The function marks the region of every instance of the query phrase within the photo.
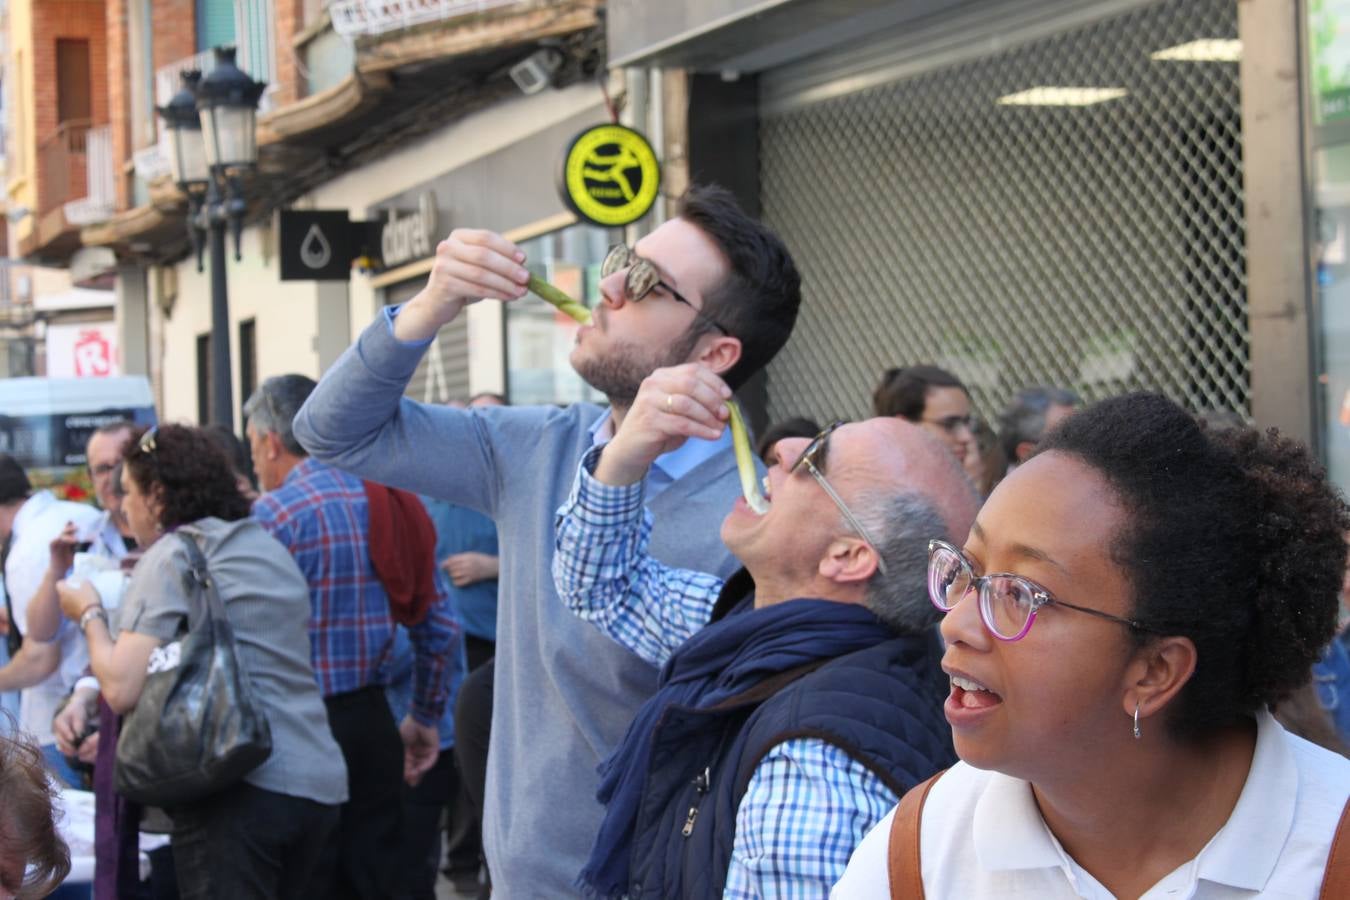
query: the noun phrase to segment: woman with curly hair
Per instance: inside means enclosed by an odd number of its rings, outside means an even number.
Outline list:
[[[267,717],[272,737],[272,754],[239,782],[203,800],[166,809],[173,822],[172,845],[181,898],[287,898],[311,895],[327,839],[338,823],[338,805],[347,799],[346,767],[330,730],[311,664],[307,622],[311,610],[307,583],[289,553],[254,522],[223,451],[201,429],[168,424],[133,436],[126,448],[121,478],[125,513],[138,544],[148,548],[132,572],[118,609],[116,635],[93,587],[73,580],[58,585],[63,612],[79,623],[88,641],[91,665],[107,704],[120,713],[134,708],[143,690],[153,650],[180,637],[193,602],[187,592],[188,551],[179,539],[160,539],[173,530],[191,537],[202,550],[236,640],[240,662]]]
[[[1137,394],[1105,401],[1067,420],[1048,437],[1039,453],[1001,482],[983,507],[962,549],[935,540],[930,546],[929,596],[946,615],[941,628],[947,647],[942,664],[952,683],[945,709],[961,763],[911,793],[861,844],[834,893],[838,897],[1035,898],[1317,896],[1350,789],[1350,761],[1285,732],[1268,708],[1302,685],[1334,630],[1350,515],[1306,450],[1292,441],[1243,429],[1210,434],[1177,405],[1157,395]]]

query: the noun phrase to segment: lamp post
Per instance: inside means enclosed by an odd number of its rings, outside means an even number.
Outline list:
[[[212,312],[210,421],[233,428],[233,411],[225,237],[227,225],[233,233],[236,262],[241,258],[240,246],[246,203],[242,181],[256,167],[256,109],[265,85],[250,78],[236,66],[234,47],[216,47],[214,68],[204,77],[197,71],[182,72],[182,89],[159,111],[171,136],[171,170],[176,183],[189,199],[189,232],[201,272],[203,234],[209,235]]]

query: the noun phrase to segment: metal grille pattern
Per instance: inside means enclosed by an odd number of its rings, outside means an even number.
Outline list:
[[[792,341],[770,368],[770,419],[802,414],[820,419],[869,414],[871,393],[883,369],[928,361],[953,371],[968,384],[977,411],[992,418],[1018,388],[1039,383],[1075,387],[1088,401],[1133,388],[1159,389],[1193,409],[1249,413],[1249,340],[1246,311],[1238,66],[1233,61],[1158,60],[1152,54],[1196,40],[1237,38],[1235,0],[1173,0],[1148,5],[981,57],[816,102],[767,99],[761,118],[761,176],[765,220],[786,238],[804,275],[804,305]],[[1128,94],[1089,106],[1002,106],[997,99],[1038,86],[1116,87]]]

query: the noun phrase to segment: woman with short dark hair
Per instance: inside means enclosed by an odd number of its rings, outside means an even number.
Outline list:
[[[105,700],[118,713],[130,710],[141,696],[153,651],[181,636],[194,601],[187,593],[188,550],[180,539],[160,539],[170,532],[189,536],[201,550],[235,636],[239,661],[268,720],[272,742],[271,756],[239,781],[208,797],[166,809],[173,822],[172,845],[181,898],[282,898],[305,895],[312,889],[327,840],[339,821],[339,805],[347,799],[347,769],[330,729],[310,661],[308,622],[311,609],[307,582],[289,553],[254,522],[224,453],[203,430],[176,424],[134,434],[125,451],[122,475],[123,509],[138,544],[148,548],[133,570],[117,611],[116,638],[93,586],[73,579],[58,584],[63,613],[79,623],[89,643],[91,665]]]
[[[961,762],[906,800],[864,840],[834,894],[841,897],[1141,897],[1248,897],[1269,890],[1282,897],[1316,897],[1350,789],[1350,761],[1285,732],[1268,709],[1308,681],[1311,664],[1334,634],[1349,520],[1345,503],[1306,450],[1290,440],[1245,429],[1209,433],[1179,406],[1157,395],[1136,394],[1102,402],[1060,424],[1038,453],[994,488],[962,549],[935,541],[930,545],[929,596],[943,610],[944,666],[952,685],[945,709]],[[918,850],[919,866],[886,865],[892,840],[897,851]]]
[[[974,440],[970,397],[965,385],[953,374],[936,366],[923,364],[890,369],[885,372],[873,395],[873,407],[875,416],[897,416],[919,425],[946,444],[963,464]]]

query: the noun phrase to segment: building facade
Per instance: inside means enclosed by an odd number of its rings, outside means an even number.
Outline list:
[[[98,377],[118,374],[122,367],[114,320],[114,297],[111,280],[100,269],[80,263],[80,218],[105,207],[110,181],[102,176],[109,161],[109,111],[107,101],[107,46],[103,4],[86,0],[43,2],[16,0],[3,8],[3,67],[4,227],[0,245],[5,254],[0,266],[0,375],[49,375],[59,377]]]
[[[1161,390],[1195,410],[1278,427],[1317,446],[1341,484],[1350,484],[1350,317],[1340,310],[1350,158],[1350,3],[1345,0],[850,0],[747,0],[500,2],[473,8],[376,0],[116,0],[105,5],[103,64],[106,98],[90,100],[90,122],[107,122],[109,167],[61,205],[62,222],[78,222],[78,241],[47,245],[47,259],[115,282],[118,350],[127,371],[152,374],[165,418],[204,419],[209,395],[209,278],[190,251],[186,200],[170,182],[155,108],[173,95],[180,70],[210,66],[209,48],[224,39],[238,43],[240,66],[267,83],[258,124],[260,157],[239,259],[227,261],[233,394],[238,406],[260,379],[286,370],[318,375],[380,309],[419,290],[437,240],[458,224],[496,228],[523,243],[544,275],[592,299],[605,246],[659,222],[690,179],[722,182],[787,238],[805,274],[805,306],[794,338],[747,398],[760,421],[801,414],[823,419],[862,416],[882,370],[924,360],[952,369],[970,385],[978,411],[991,416],[1018,387],[1039,382],[1073,387],[1090,399],[1137,387]],[[519,402],[567,402],[590,397],[565,364],[570,334],[545,306],[481,303],[439,337],[409,393],[436,402],[494,389]],[[664,165],[663,196],[654,214],[625,233],[578,224],[551,183],[567,135],[616,116],[648,133]],[[376,249],[345,281],[281,281],[280,210],[336,210],[361,223]],[[14,206],[39,208],[34,148],[8,161],[14,256],[34,257],[43,218],[15,219]],[[38,46],[12,23],[6,94],[18,98]],[[530,57],[544,62],[545,89],[527,95],[507,74]],[[37,134],[39,106],[10,103],[11,130]],[[33,22],[73,3],[11,4],[10,17]]]
[[[169,9],[157,0],[124,0],[108,17],[123,93],[114,98],[115,166],[120,173],[114,213],[83,228],[83,244],[113,250],[123,341],[141,351],[165,418],[206,421],[211,393],[211,271],[191,250],[188,202],[168,175],[165,132],[153,115],[179,89],[179,72],[212,66],[209,41],[231,32],[241,68],[267,84],[258,113],[258,170],[247,187],[249,207],[238,252],[226,260],[235,427],[242,427],[238,410],[261,379],[285,371],[319,376],[382,305],[405,299],[425,280],[434,246],[455,224],[490,226],[524,240],[566,229],[572,222],[547,177],[561,148],[561,134],[605,115],[603,94],[594,80],[602,71],[602,43],[597,2],[503,2],[467,11],[454,4],[423,8],[379,0],[337,0],[329,3],[259,0],[229,4],[233,26],[210,4],[188,3]],[[484,304],[441,337],[410,391],[434,400],[449,400],[472,390],[510,391],[505,340],[517,321],[497,306]],[[345,213],[375,244],[346,281],[286,281],[281,278],[281,211],[322,210]],[[549,54],[547,90],[526,96],[509,75],[511,66],[543,50]],[[566,401],[584,393],[565,370],[533,375],[539,398]],[[402,234],[382,260],[380,233]],[[174,28],[146,27],[162,20],[176,23]],[[440,233],[415,227],[429,220]],[[541,263],[551,251],[540,244]]]
[[[867,414],[872,387],[887,367],[928,361],[952,369],[970,386],[977,410],[989,417],[1021,386],[1046,382],[1075,388],[1089,400],[1127,389],[1160,389],[1194,410],[1280,427],[1334,456],[1340,435],[1329,420],[1327,355],[1339,343],[1322,328],[1329,314],[1315,280],[1315,240],[1308,135],[1332,136],[1308,116],[1310,45],[1350,48],[1331,10],[1345,4],[1278,0],[1023,0],[768,3],[690,0],[678,7],[641,0],[610,7],[609,64],[683,72],[689,86],[689,169],[693,178],[725,178],[786,237],[806,272],[805,305],[794,337],[767,374],[770,418],[804,414],[823,420]],[[1346,485],[1350,468],[1333,460],[1333,472]]]

